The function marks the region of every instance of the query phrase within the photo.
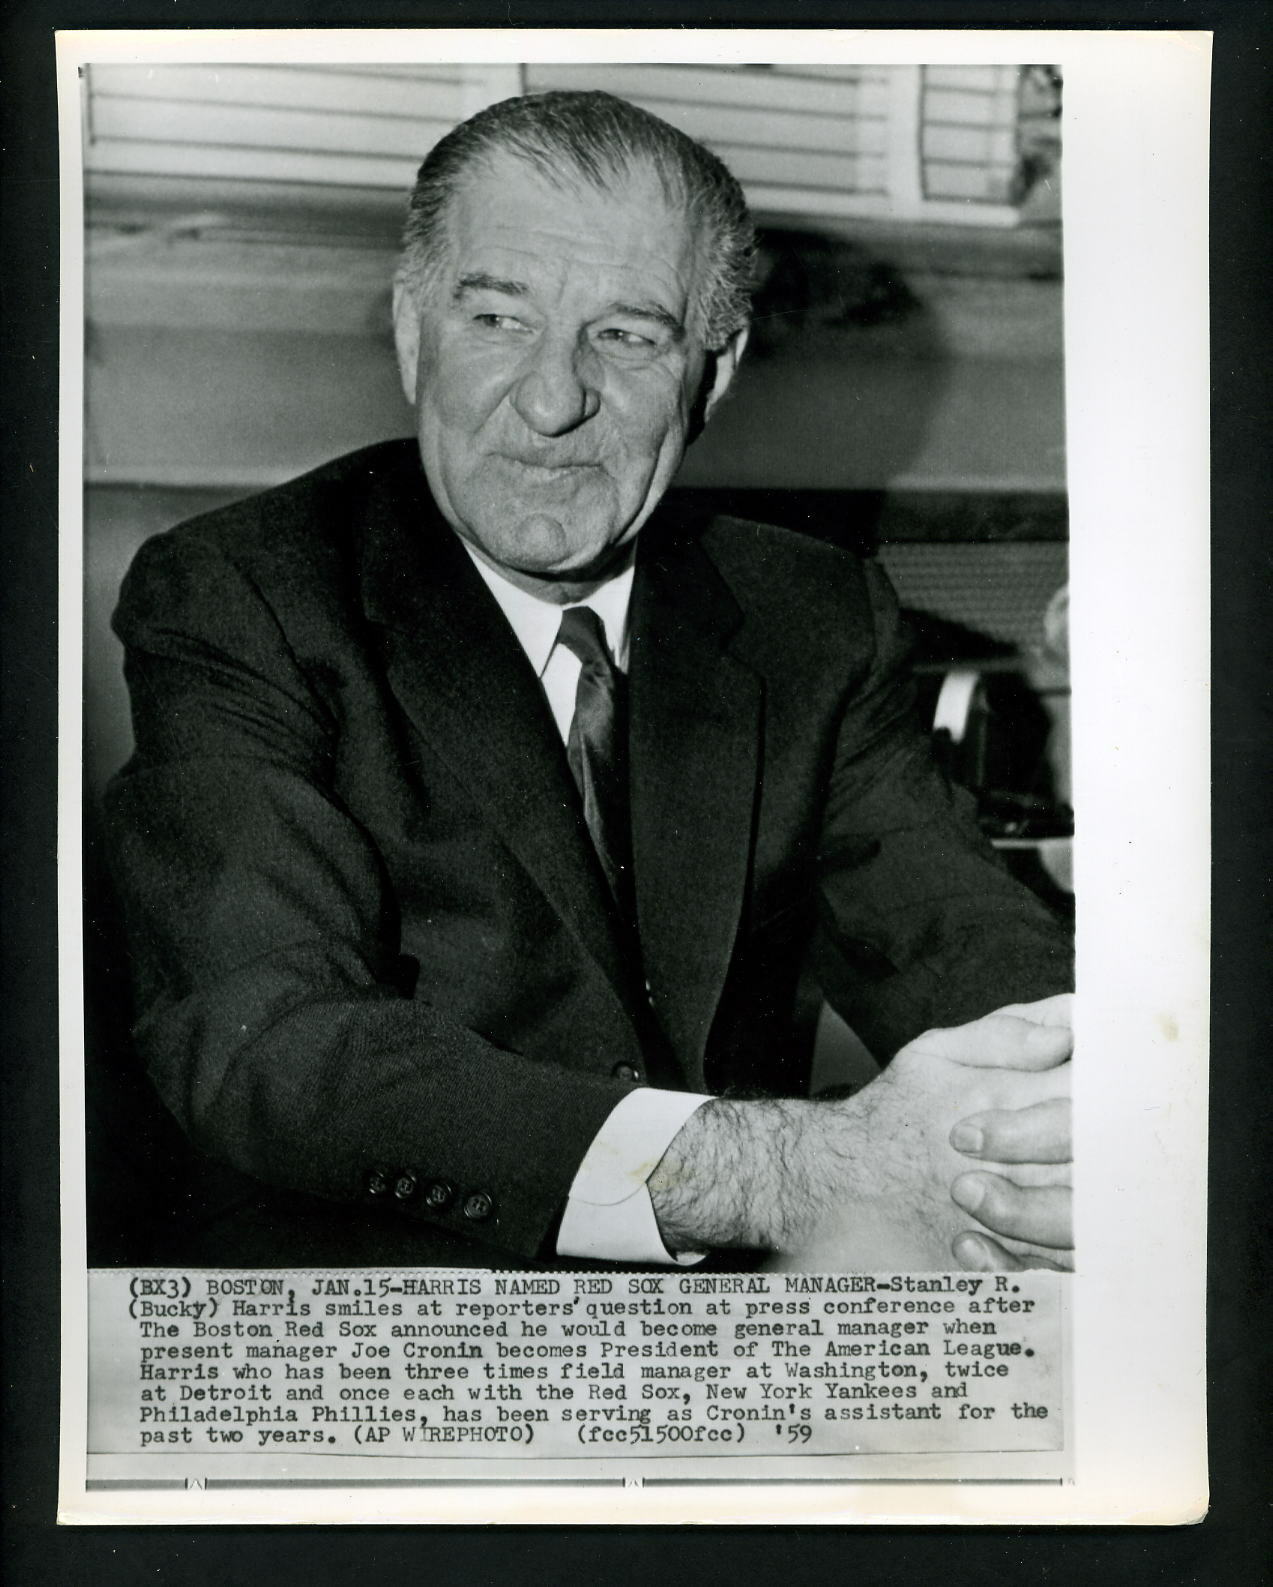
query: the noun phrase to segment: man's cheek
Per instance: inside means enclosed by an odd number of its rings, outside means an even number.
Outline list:
[[[638,460],[648,468],[654,469],[665,463],[672,456],[678,457],[684,445],[685,429],[676,411],[651,414],[646,411],[615,417],[613,429],[625,454],[634,461]]]
[[[448,361],[427,376],[426,394],[427,402],[444,428],[459,435],[473,434],[497,407],[512,384],[513,374],[506,366],[506,360],[500,362],[467,359]]]

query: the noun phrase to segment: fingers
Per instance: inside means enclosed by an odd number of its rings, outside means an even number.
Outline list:
[[[1018,1109],[990,1111],[974,1115],[957,1123],[950,1133],[950,1145],[963,1154],[1005,1164],[1029,1163],[1056,1164],[1072,1161],[1071,1104],[1067,1098],[1056,1098]]]
[[[1002,1009],[963,1026],[934,1029],[923,1034],[906,1050],[971,1066],[1043,1070],[1062,1064],[1072,1056],[1073,1036],[1068,1026],[1061,1024],[1044,1024]]]
[[[996,1012],[1014,1015],[1038,1024],[1072,1027],[1074,994],[1064,993],[1030,1003],[1007,1005]]]
[[[1070,1188],[1060,1185],[1023,1188],[996,1174],[984,1172],[962,1174],[951,1187],[952,1198],[961,1209],[973,1215],[993,1233],[1053,1249],[1066,1250],[1073,1246]]]
[[[1017,1272],[1032,1268],[1044,1268],[1064,1272],[1062,1264],[1040,1255],[1033,1255],[1027,1260],[1011,1252],[990,1237],[973,1231],[963,1231],[952,1241],[952,1253],[963,1270],[977,1272]]]

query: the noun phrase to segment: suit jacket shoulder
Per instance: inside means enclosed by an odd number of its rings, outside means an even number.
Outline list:
[[[232,567],[278,615],[289,633],[302,633],[331,619],[355,592],[362,577],[368,536],[378,526],[398,532],[414,518],[424,524],[432,512],[412,440],[387,442],[343,456],[296,479],[183,522],[145,542],[122,589],[123,605],[138,582],[160,575],[175,579],[219,561]]]
[[[421,473],[415,442],[405,438],[381,443],[345,454],[282,484],[248,496],[182,522],[159,537],[213,544],[229,555],[250,557],[273,539],[300,548],[300,543],[317,532],[320,540],[347,538],[351,524],[357,523],[374,501],[387,490],[394,495],[410,492]]]
[[[732,645],[761,675],[789,677],[794,685],[822,695],[833,680],[853,687],[885,650],[890,665],[905,665],[910,649],[908,632],[899,625],[899,608],[892,588],[878,564],[849,551],[787,528],[725,515],[702,519],[681,505],[670,512],[670,525],[656,527],[652,561],[685,557],[677,576],[700,582],[706,569],[720,583],[717,608],[725,597],[735,610],[719,622],[739,628]],[[711,593],[700,588],[676,598],[709,606]]]

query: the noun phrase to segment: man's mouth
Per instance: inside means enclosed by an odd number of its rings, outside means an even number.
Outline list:
[[[540,456],[532,457],[515,454],[498,454],[503,461],[512,463],[523,469],[546,474],[557,474],[573,471],[596,468],[600,466],[594,459],[553,458]]]

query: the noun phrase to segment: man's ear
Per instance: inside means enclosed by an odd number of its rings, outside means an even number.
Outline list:
[[[400,280],[393,283],[393,297],[392,308],[395,344],[402,387],[408,403],[414,406],[416,399],[420,338],[420,312],[413,295]]]
[[[743,327],[719,350],[707,355],[702,379],[690,417],[686,445],[690,444],[701,434],[717,405],[731,386],[749,336],[749,327]]]
[[[708,366],[702,408],[702,424],[706,424],[711,417],[717,405],[732,385],[749,338],[749,326],[744,326],[731,337],[724,347],[712,355]]]

